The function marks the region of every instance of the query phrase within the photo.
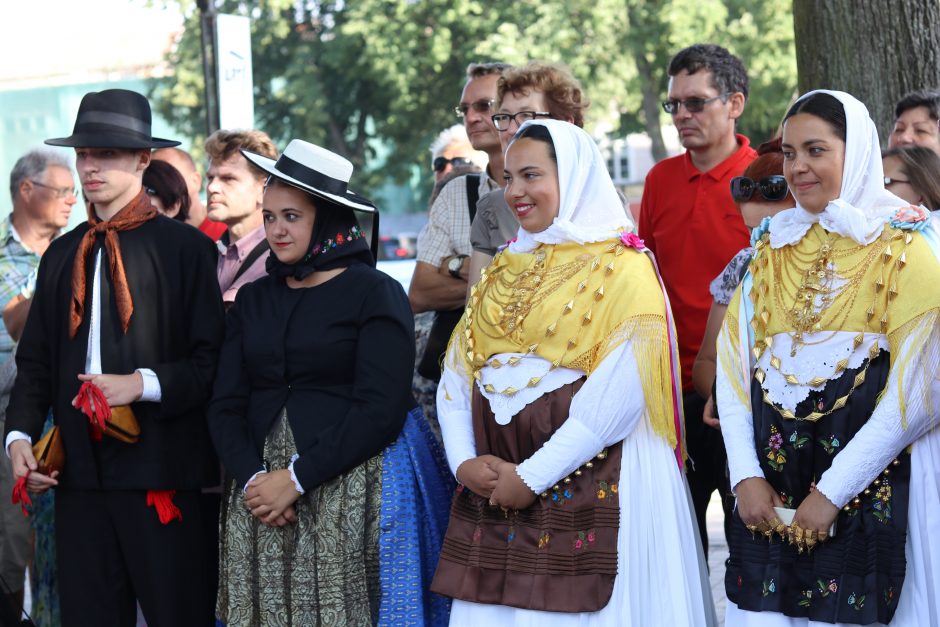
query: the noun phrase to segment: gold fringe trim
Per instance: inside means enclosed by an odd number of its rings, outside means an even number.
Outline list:
[[[940,310],[930,310],[899,327],[888,336],[892,361],[892,369],[896,369],[898,381],[898,392],[902,424],[902,428],[906,430],[908,426],[907,414],[908,398],[909,393],[905,389],[905,380],[913,358],[917,353],[917,347],[921,347],[926,345],[931,334],[935,331],[940,315]],[[936,375],[932,372],[912,372],[912,376],[922,376],[927,378],[923,386],[924,404],[932,423],[935,416],[935,410],[931,396],[931,383]],[[909,343],[910,348],[902,354],[902,347]]]
[[[730,382],[739,402],[750,410],[750,398],[741,379],[741,373],[747,369],[740,361],[738,348],[739,326],[738,318],[733,312],[733,308],[729,306],[724,320],[722,330],[717,341],[717,362],[721,367],[726,379]]]

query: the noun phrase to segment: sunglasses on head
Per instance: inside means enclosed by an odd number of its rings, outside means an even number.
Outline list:
[[[744,176],[734,177],[731,181],[731,194],[734,201],[739,203],[750,201],[755,192],[768,201],[781,201],[787,196],[789,190],[784,175],[772,175],[764,177],[757,181]]]
[[[472,164],[470,159],[462,157],[455,157],[450,159],[443,157],[438,157],[433,160],[432,169],[435,172],[442,172],[449,164],[456,168],[456,167],[467,166]]]

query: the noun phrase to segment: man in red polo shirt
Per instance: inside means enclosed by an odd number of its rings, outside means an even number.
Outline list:
[[[686,153],[657,163],[646,178],[639,220],[639,235],[655,254],[668,293],[676,324],[682,373],[688,451],[693,463],[689,467],[688,478],[703,544],[707,551],[705,512],[712,492],[718,488],[726,497],[725,454],[720,432],[705,426],[702,417],[705,401],[692,388],[691,367],[701,344],[712,299],[708,286],[737,252],[749,244],[749,233],[730,194],[730,179],[739,175],[756,156],[747,138],[735,132],[736,121],[743,113],[748,92],[748,77],[741,61],[722,47],[711,44],[697,44],[680,51],[670,62],[668,99],[662,106],[671,115]]]

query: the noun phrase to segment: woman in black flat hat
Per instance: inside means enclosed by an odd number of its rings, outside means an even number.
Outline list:
[[[228,315],[226,339],[209,414],[210,431],[230,477],[222,511],[218,619],[230,627],[291,624],[302,625],[445,624],[449,602],[426,591],[442,539],[449,496],[442,455],[409,392],[414,355],[413,317],[400,284],[374,268],[374,256],[353,212],[375,213],[373,204],[345,189],[353,167],[348,161],[320,147],[294,139],[277,162],[243,151],[249,161],[269,173],[263,208],[266,235],[273,253],[268,262],[269,275],[241,289]]]

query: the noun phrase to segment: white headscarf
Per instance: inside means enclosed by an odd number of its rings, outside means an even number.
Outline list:
[[[830,201],[822,213],[807,212],[798,202],[795,208],[782,211],[773,217],[770,224],[770,240],[773,249],[798,242],[814,223],[818,222],[827,230],[852,239],[860,244],[869,244],[879,237],[886,222],[902,207],[907,207],[911,204],[885,190],[880,144],[876,128],[864,104],[849,94],[841,91],[818,90],[802,95],[798,102],[818,93],[830,94],[842,103],[846,119],[846,142],[842,184],[839,198]]]
[[[509,251],[521,253],[530,252],[540,243],[555,244],[566,242],[587,243],[601,241],[618,237],[621,231],[630,231],[633,227],[607,171],[606,164],[595,142],[585,131],[567,122],[549,119],[527,121],[520,127],[520,131],[532,125],[541,125],[546,127],[551,135],[556,155],[560,197],[559,214],[548,228],[538,233],[531,233],[520,227],[516,240],[509,245]]]

